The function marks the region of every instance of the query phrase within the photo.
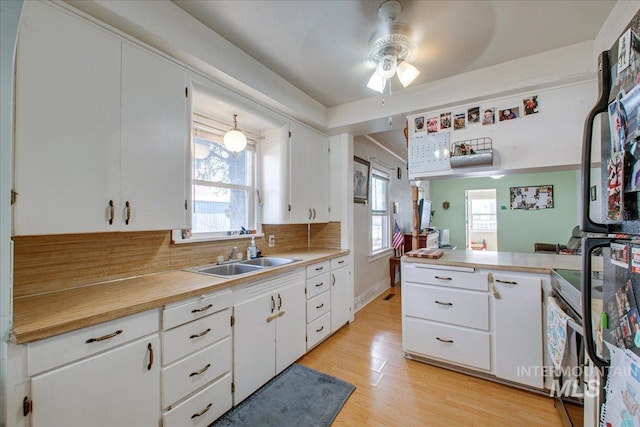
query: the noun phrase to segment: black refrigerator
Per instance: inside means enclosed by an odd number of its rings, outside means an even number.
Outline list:
[[[640,426],[640,369],[632,363],[634,356],[640,356],[640,183],[640,37],[640,11],[609,50],[601,53],[598,59],[599,71],[599,98],[585,121],[582,161],[582,211],[581,228],[585,235],[582,246],[582,315],[586,353],[597,369],[600,379],[596,388],[598,416],[601,426]],[[590,177],[593,165],[592,150],[599,145],[602,194],[597,194]],[[602,288],[591,283],[594,256],[602,256],[603,268]],[[592,200],[600,200],[601,218],[594,218],[589,209]],[[623,357],[629,369],[617,369]],[[598,134],[594,135],[594,129],[599,129]]]

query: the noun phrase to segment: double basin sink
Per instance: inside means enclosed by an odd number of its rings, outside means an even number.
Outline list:
[[[232,262],[224,264],[203,266],[187,269],[187,271],[221,277],[232,277],[258,271],[267,268],[285,265],[301,260],[297,259],[275,257],[261,257],[247,260]]]

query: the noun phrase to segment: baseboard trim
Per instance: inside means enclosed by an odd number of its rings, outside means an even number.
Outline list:
[[[354,306],[355,312],[357,312],[375,299],[390,288],[389,283],[389,278],[384,279],[386,280],[381,280],[362,294],[355,297]]]

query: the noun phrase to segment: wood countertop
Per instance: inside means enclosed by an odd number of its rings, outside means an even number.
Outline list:
[[[10,340],[18,345],[49,337],[162,306],[169,303],[212,292],[250,281],[259,280],[273,275],[287,272],[314,263],[349,254],[349,250],[309,248],[270,255],[298,259],[302,260],[284,266],[272,267],[233,278],[223,278],[185,271],[171,271],[140,276],[86,286],[68,290],[17,298],[13,302],[13,328]]]
[[[471,267],[483,269],[514,271],[536,273],[549,273],[551,269],[558,269],[581,270],[581,255],[568,255],[537,253],[519,253],[492,251],[454,250],[445,250],[443,257],[436,259],[431,259],[403,256],[402,262],[408,262],[465,267]],[[593,257],[593,270],[602,272],[602,257]]]

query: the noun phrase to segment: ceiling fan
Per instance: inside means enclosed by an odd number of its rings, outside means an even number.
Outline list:
[[[412,57],[415,47],[412,28],[407,24],[396,20],[403,8],[398,0],[388,0],[381,4],[378,11],[378,15],[381,21],[370,40],[369,46],[368,57],[377,62],[376,68],[367,85],[371,89],[383,93],[388,80],[397,74],[398,78],[404,87],[408,86],[420,74],[419,70],[408,62]]]

